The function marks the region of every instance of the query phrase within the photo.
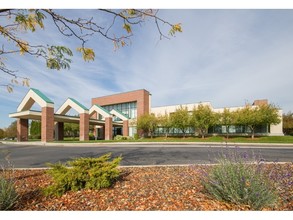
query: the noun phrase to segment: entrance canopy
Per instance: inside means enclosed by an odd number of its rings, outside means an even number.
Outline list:
[[[89,109],[73,98],[68,98],[58,110],[54,114],[54,102],[52,101],[44,94],[39,90],[31,88],[25,96],[17,108],[17,112],[9,114],[9,118],[18,118],[18,141],[28,140],[28,119],[35,120],[40,120],[42,123],[42,141],[46,142],[55,139],[53,138],[54,130],[63,140],[63,134],[60,135],[60,132],[63,133],[63,123],[80,123],[80,140],[89,140],[89,125],[104,127],[111,133],[112,129],[112,126],[121,127],[125,127],[125,121],[129,119],[122,113],[113,109],[110,112],[98,105],[94,105]],[[78,112],[79,116],[71,116],[65,114],[72,108]],[[31,110],[31,109],[35,102],[41,107],[42,111]],[[112,121],[114,115],[122,121]],[[56,132],[56,126],[54,126],[57,122],[57,129],[62,130]],[[108,139],[112,139],[112,134],[108,135]],[[99,114],[103,116],[102,118],[98,117]]]

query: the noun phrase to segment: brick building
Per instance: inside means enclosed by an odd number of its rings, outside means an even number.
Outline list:
[[[29,119],[34,120],[39,120],[42,122],[41,131],[41,138],[42,142],[47,142],[55,140],[63,140],[64,136],[64,123],[79,123],[79,141],[85,141],[89,140],[89,126],[93,127],[95,137],[99,139],[112,140],[116,135],[133,136],[137,132],[135,122],[136,118],[144,114],[153,113],[156,115],[170,114],[181,106],[187,107],[190,111],[200,103],[156,107],[151,108],[151,95],[148,91],[144,89],[127,92],[100,97],[92,98],[91,107],[87,108],[76,100],[72,98],[68,98],[54,114],[54,102],[49,99],[45,94],[38,90],[31,88],[21,102],[17,109],[17,113],[10,113],[8,117],[17,118],[17,141],[28,141]],[[265,133],[269,135],[283,135],[282,122],[277,125],[271,125],[259,131]],[[231,132],[247,132],[244,128],[230,126]],[[213,108],[210,102],[199,104],[209,105],[214,112],[222,112],[224,108]],[[266,100],[257,100],[252,104],[256,106],[269,102]],[[41,111],[30,110],[35,102],[41,107]],[[70,109],[75,109],[79,116],[73,116],[67,115]],[[173,135],[180,135],[180,131],[173,129]],[[232,111],[244,107],[240,107],[228,108]],[[216,131],[225,132],[221,126]],[[159,127],[156,134],[160,135],[160,129],[164,129]],[[190,135],[194,134],[194,130],[190,130]],[[279,110],[280,117],[282,117],[282,110]]]

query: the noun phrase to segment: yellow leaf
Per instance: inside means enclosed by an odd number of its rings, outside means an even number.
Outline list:
[[[82,54],[83,59],[86,61],[94,60],[95,56],[94,50],[90,48],[77,48],[77,51],[81,52]]]
[[[20,49],[20,55],[22,55],[27,52],[28,52],[29,48],[29,44],[25,41],[19,40],[17,45]]]
[[[177,23],[179,24],[172,25],[172,27],[169,33],[169,34],[173,36],[173,34],[174,36],[176,32],[182,32],[182,30],[181,23]]]
[[[130,25],[125,23],[123,26],[123,28],[128,32],[126,33],[131,33],[132,32],[131,27]]]
[[[13,91],[13,87],[8,85],[7,87],[7,91],[10,93],[14,92]]]

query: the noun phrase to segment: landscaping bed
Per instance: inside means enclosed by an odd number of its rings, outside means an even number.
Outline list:
[[[208,197],[204,192],[200,179],[202,167],[198,165],[191,165],[189,166],[170,166],[148,167],[120,167],[121,175],[112,187],[98,190],[82,190],[75,192],[69,191],[60,197],[52,196],[47,197],[43,195],[42,190],[43,188],[52,184],[52,180],[45,170],[15,170],[13,174],[16,183],[16,189],[20,196],[14,210],[108,210],[152,210],[156,211],[161,210],[199,210],[203,211],[208,210],[251,210],[250,206],[232,204],[215,200]],[[278,206],[274,208],[266,208],[263,210],[293,210],[293,193],[292,176],[284,178],[284,184],[278,190],[280,197],[280,201]],[[277,169],[281,177],[289,169],[293,172],[293,164],[279,164]],[[271,165],[265,165],[269,173]]]

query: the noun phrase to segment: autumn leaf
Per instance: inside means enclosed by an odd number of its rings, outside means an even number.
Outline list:
[[[127,12],[130,16],[132,16],[136,15],[136,11],[133,9],[128,9]]]
[[[29,46],[28,42],[20,40],[19,42],[18,40],[17,46],[19,46],[20,50],[20,55],[22,55],[27,52],[28,52],[29,48]]]
[[[90,48],[86,48],[80,47],[82,48],[77,48],[77,51],[81,52],[82,54],[83,59],[86,61],[90,61],[90,60],[94,61],[95,55],[94,50]]]
[[[123,27],[127,32],[128,33],[132,33],[131,26],[130,25],[125,23],[123,26]]]
[[[181,23],[177,23],[179,24],[172,25],[172,27],[169,33],[172,37],[173,36],[177,33],[175,32],[182,32],[182,30]]]

